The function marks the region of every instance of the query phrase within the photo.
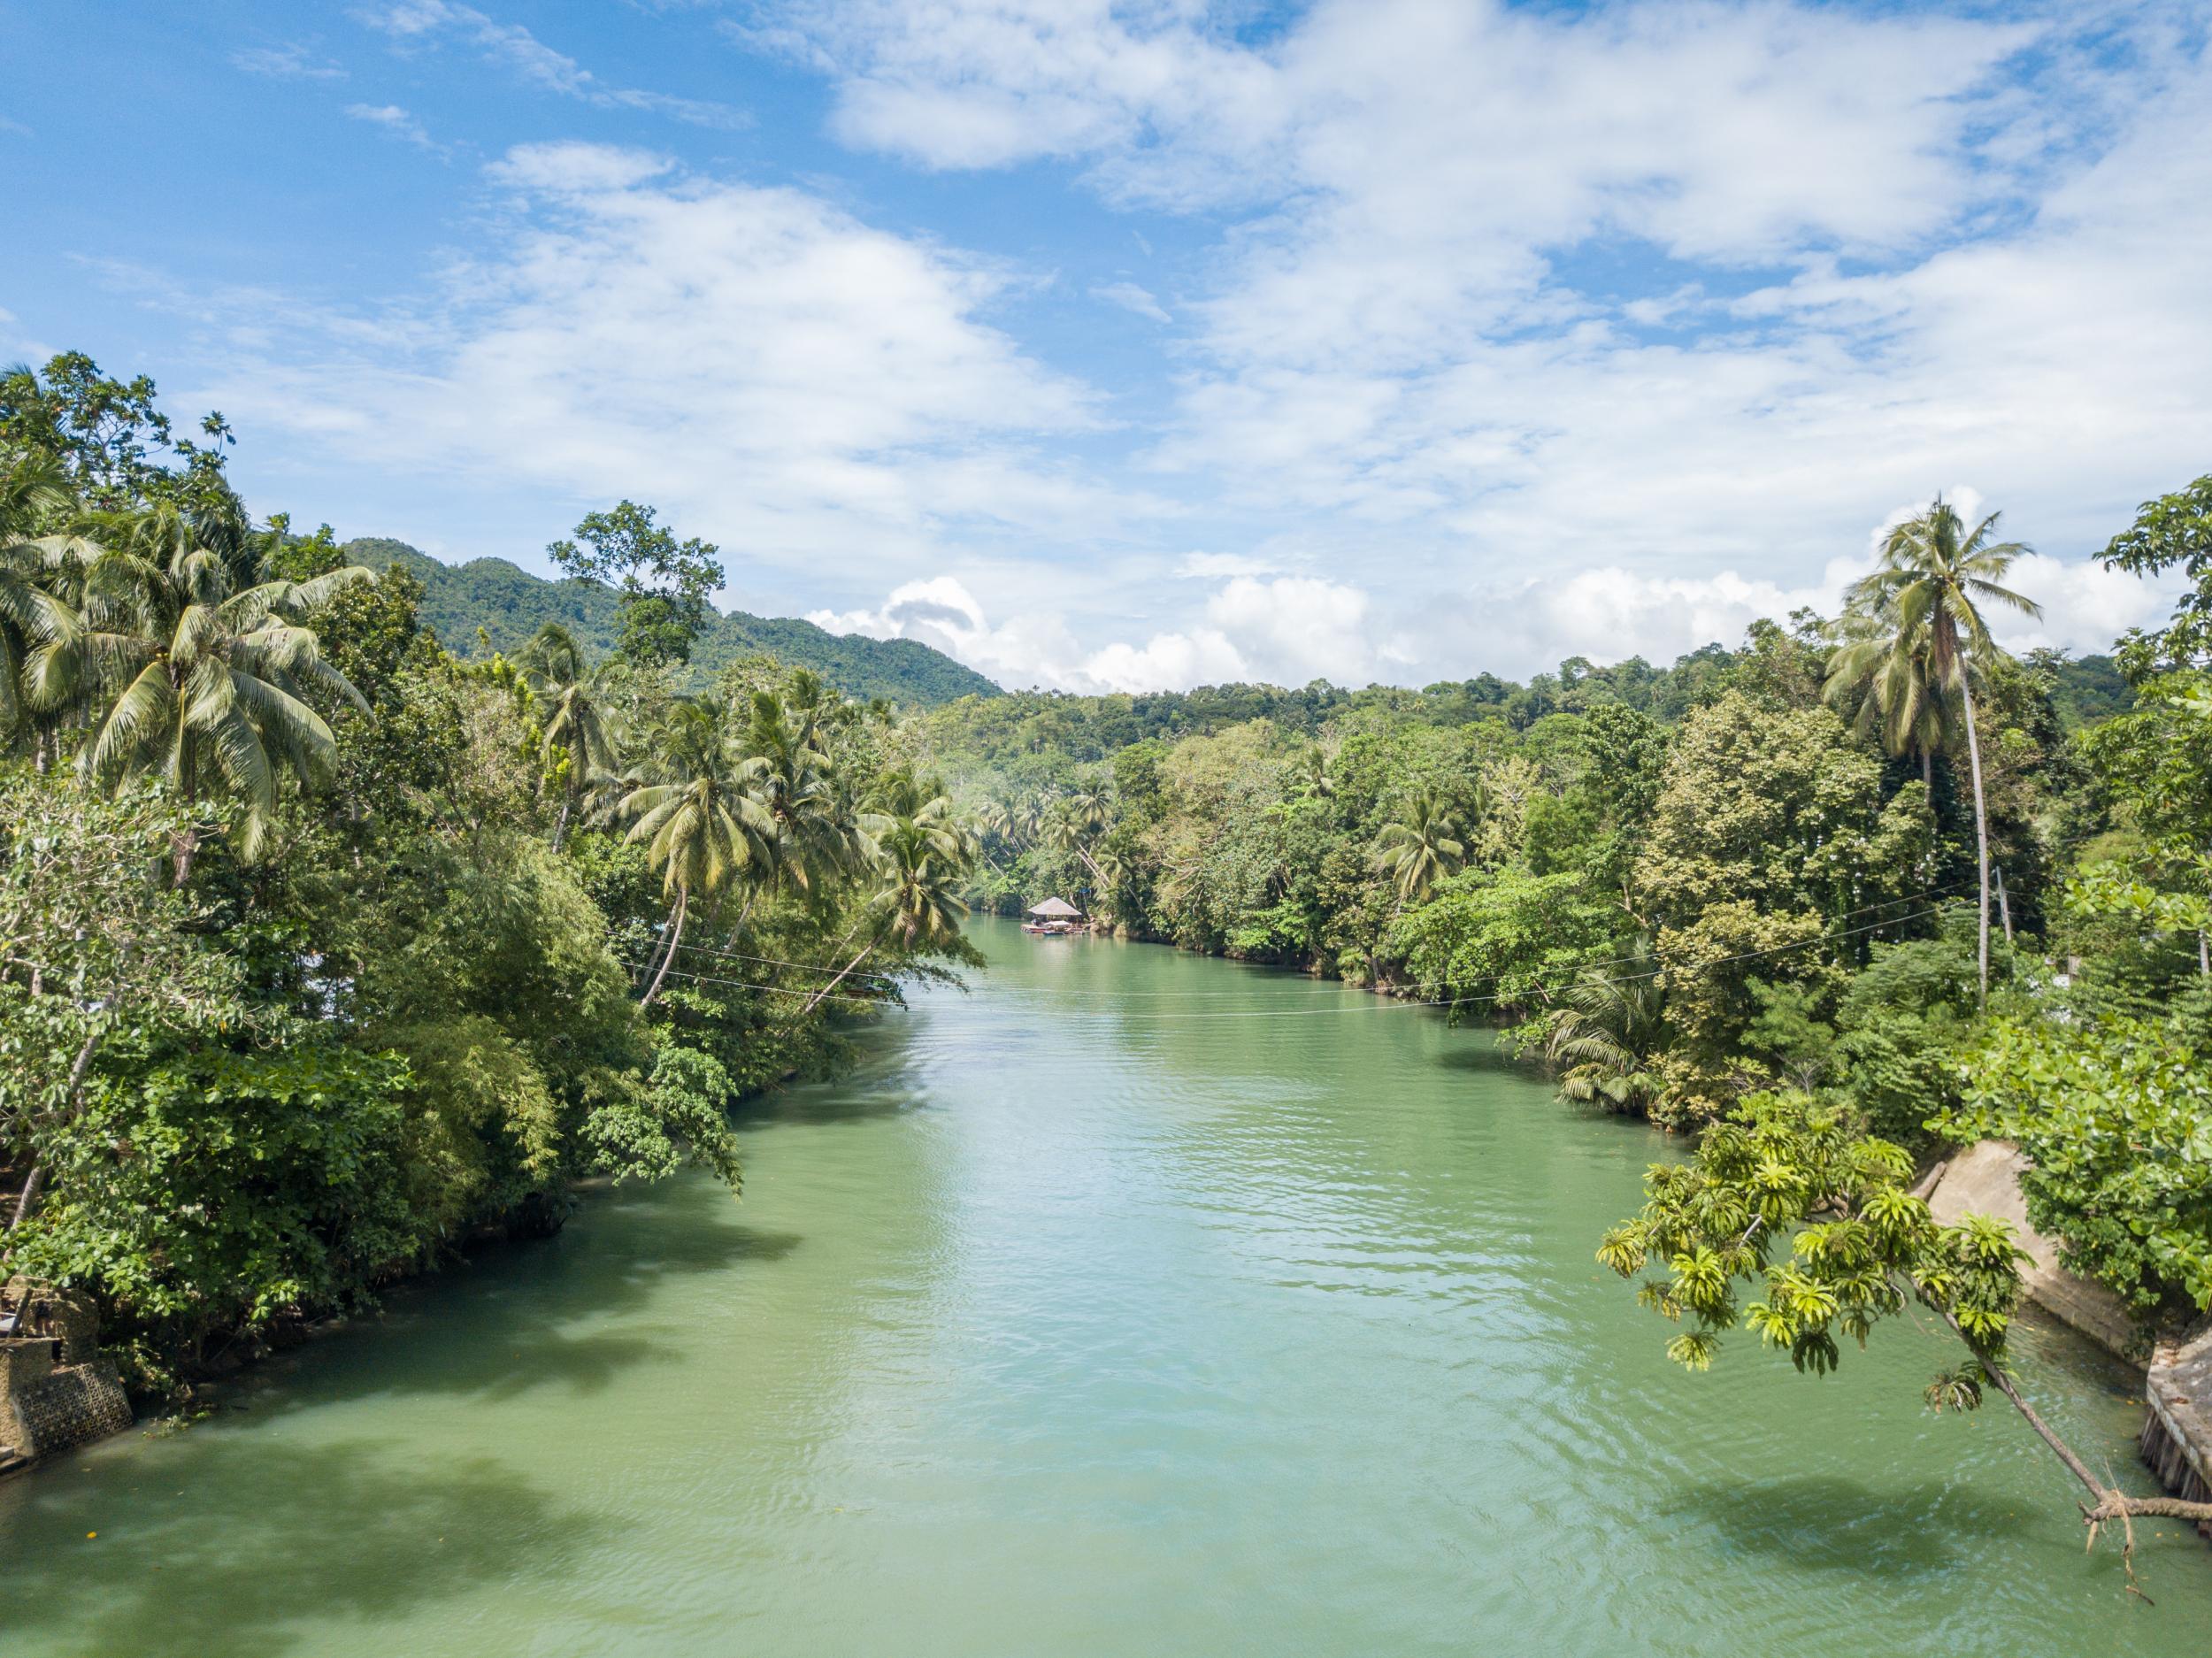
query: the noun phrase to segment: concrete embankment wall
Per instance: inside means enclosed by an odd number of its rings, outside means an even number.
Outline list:
[[[1936,1219],[1949,1225],[1969,1212],[1990,1215],[2009,1222],[2032,1260],[2023,1273],[2026,1293],[2042,1309],[2129,1362],[2140,1363],[2134,1328],[2119,1298],[2108,1289],[2065,1270],[2059,1261],[2059,1241],[2039,1233],[2029,1224],[2018,1178],[2028,1160],[2008,1142],[1991,1140],[1963,1149],[1947,1164],[1927,1198]],[[2193,1501],[2212,1501],[2212,1330],[2189,1341],[2160,1343],[2152,1354],[2145,1381],[2147,1416],[2139,1441],[2142,1456],[2170,1493]],[[2212,1538],[2212,1524],[2199,1528]]]
[[[2212,1501],[2212,1329],[2189,1341],[2161,1343],[2154,1354],[2146,1381],[2147,1419],[2140,1440],[2141,1454],[2170,1493],[2190,1501]],[[2212,1539],[2212,1521],[2198,1525],[2201,1534]]]

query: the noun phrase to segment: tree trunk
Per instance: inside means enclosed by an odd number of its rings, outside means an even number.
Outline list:
[[[102,1032],[96,1023],[85,1039],[73,1061],[65,1086],[72,1120],[82,1111],[82,1086]],[[43,1181],[44,1169],[42,1162],[35,1160],[15,1208],[7,1230],[11,1234],[25,1224]]]
[[[1922,746],[1919,753],[1924,785],[1932,797],[1932,752],[1927,746]]]
[[[1978,884],[1978,958],[1980,1006],[1987,1006],[1991,894],[1991,882],[1985,801],[1968,664],[1962,659],[1958,669],[1964,712],[1976,815]]]
[[[2000,914],[2008,948],[2013,946],[2015,940],[2013,925],[2009,911],[2008,899],[2001,865],[1995,868],[1996,895]]]
[[[873,952],[880,941],[879,938],[871,941],[833,978],[803,1006],[797,1017],[803,1019],[835,989],[836,986],[841,982]]]
[[[657,995],[665,977],[670,970],[680,940],[687,911],[688,888],[679,888],[678,899],[672,919],[672,932],[667,948],[651,984],[641,1001],[641,1008],[649,1006]]]
[[[21,1190],[7,1230],[11,1234],[25,1224],[42,1182],[44,1171],[42,1163],[35,1163]]]
[[[573,798],[572,792],[565,792],[552,834],[550,849],[557,853],[561,850],[570,817]]]
[[[2124,1522],[2134,1515],[2212,1523],[2212,1502],[2194,1502],[2171,1498],[2132,1498],[2100,1483],[2083,1461],[2024,1398],[2008,1374],[1999,1365],[1990,1362],[1983,1367],[2023,1418],[2095,1500],[2095,1508],[2083,1509],[2085,1521],[2092,1529],[2092,1543],[2097,1525],[2117,1518]],[[1942,1317],[1964,1342],[1964,1332],[1948,1309],[1938,1307]]]

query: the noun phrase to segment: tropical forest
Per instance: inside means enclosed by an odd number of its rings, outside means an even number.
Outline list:
[[[2212,17],[2203,0],[646,0],[0,4],[0,1658],[2208,1658],[2212,1638]]]

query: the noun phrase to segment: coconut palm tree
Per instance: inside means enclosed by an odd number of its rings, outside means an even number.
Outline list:
[[[1102,779],[1094,777],[1079,783],[1066,796],[1065,803],[1069,810],[1087,832],[1102,827],[1110,817],[1112,805],[1112,794],[1110,787]]]
[[[1841,641],[1829,661],[1823,700],[1839,708],[1855,703],[1853,729],[1877,738],[1889,754],[1917,757],[1924,786],[1932,790],[1932,755],[1949,745],[1956,725],[1949,702],[1928,683],[1928,654],[1924,647],[1899,651],[1877,604],[1847,610],[1838,625]]]
[[[1855,672],[1882,702],[1885,728],[1891,741],[1915,740],[1929,729],[1914,700],[1957,693],[1968,748],[1975,807],[1979,894],[1978,965],[1981,1002],[1986,1003],[1991,898],[1987,812],[1970,681],[1977,664],[1999,654],[1982,614],[1983,605],[1998,603],[2032,618],[2041,616],[2039,605],[2000,583],[2016,560],[2031,550],[2023,543],[1993,540],[2000,515],[1992,512],[1970,531],[1956,510],[1939,495],[1927,510],[1895,526],[1885,540],[1878,568],[1854,587],[1847,604],[1870,649],[1846,652],[1832,672],[1830,684],[1847,683]]]
[[[547,622],[522,652],[518,664],[525,685],[546,710],[541,738],[546,748],[564,750],[568,760],[562,780],[563,797],[551,836],[551,848],[560,850],[572,812],[595,771],[612,771],[617,764],[615,748],[602,702],[598,676],[591,671],[581,647],[561,624]]]
[[[342,674],[321,658],[315,633],[295,623],[349,586],[375,580],[365,567],[343,567],[304,582],[246,580],[256,550],[234,518],[164,509],[103,518],[101,543],[83,543],[81,626],[37,648],[27,665],[40,702],[49,707],[81,699],[91,708],[95,728],[79,762],[88,780],[105,787],[149,771],[163,775],[188,804],[218,795],[232,802],[240,855],[250,861],[261,856],[276,803],[280,775],[288,772],[303,787],[327,768],[335,748],[330,728],[304,699],[316,687],[367,712],[366,703]],[[181,886],[200,842],[195,829],[177,845],[173,874]]]
[[[12,741],[36,699],[36,688],[26,682],[26,660],[41,647],[52,645],[72,632],[77,621],[73,609],[52,590],[55,566],[81,562],[84,544],[41,533],[74,503],[65,474],[57,464],[26,459],[0,471],[0,741]],[[49,755],[42,740],[35,756],[40,770],[45,769]],[[60,660],[50,652],[43,660]]]
[[[803,893],[810,893],[823,876],[856,869],[864,855],[834,782],[833,761],[816,741],[816,725],[826,695],[818,677],[803,671],[794,675],[787,698],[759,689],[751,697],[744,745],[757,762],[757,796],[776,825],[773,865],[777,879],[788,878]]]
[[[1602,1103],[1619,1112],[1646,1111],[1661,1086],[1654,1062],[1664,1050],[1670,1036],[1664,1020],[1664,997],[1647,940],[1641,940],[1629,960],[1608,969],[1586,969],[1564,994],[1565,1005],[1548,1015],[1544,1049],[1547,1058],[1566,1066],[1558,1084],[1562,1097],[1585,1103]]]
[[[1318,801],[1333,798],[1336,793],[1336,786],[1327,769],[1327,756],[1321,744],[1316,742],[1306,745],[1300,752],[1294,764],[1294,776],[1299,794],[1302,799]]]
[[[956,939],[967,908],[957,895],[970,864],[968,839],[949,816],[949,802],[942,793],[902,771],[890,774],[883,803],[895,810],[877,813],[870,836],[880,879],[848,940],[872,920],[875,925],[868,942],[803,1006],[797,1017],[805,1017],[882,946],[894,940],[905,951],[942,946]]]
[[[1086,839],[1095,825],[1082,795],[1072,795],[1061,798],[1049,809],[1041,825],[1041,835],[1045,843],[1057,850],[1073,853],[1084,863],[1098,887],[1106,884],[1097,864],[1086,846]]]
[[[1458,867],[1467,850],[1460,837],[1463,832],[1457,817],[1436,789],[1424,788],[1409,803],[1400,819],[1386,825],[1378,835],[1373,854],[1374,866],[1393,877],[1402,904],[1425,899],[1435,881]]]
[[[634,788],[619,802],[619,815],[633,821],[626,840],[644,845],[649,865],[663,872],[664,894],[672,900],[669,927],[641,1006],[651,1005],[673,963],[694,897],[712,906],[741,877],[758,877],[771,868],[777,832],[775,820],[756,794],[762,763],[741,753],[729,739],[715,706],[685,698],[673,704],[653,734],[649,764],[661,779]]]

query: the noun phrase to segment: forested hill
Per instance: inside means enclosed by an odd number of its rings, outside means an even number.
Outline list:
[[[480,627],[495,649],[512,655],[548,620],[559,620],[597,658],[611,652],[617,635],[617,594],[604,585],[576,580],[547,580],[500,558],[480,558],[458,566],[447,564],[394,539],[373,537],[352,540],[344,549],[350,559],[377,571],[397,563],[423,581],[426,590],[419,612],[442,643],[463,657],[478,653]],[[1000,688],[989,679],[919,641],[833,634],[807,620],[762,618],[740,611],[715,615],[693,647],[694,675],[703,682],[730,659],[765,652],[789,664],[811,668],[847,694],[909,705],[936,706],[965,695],[995,695]]]

